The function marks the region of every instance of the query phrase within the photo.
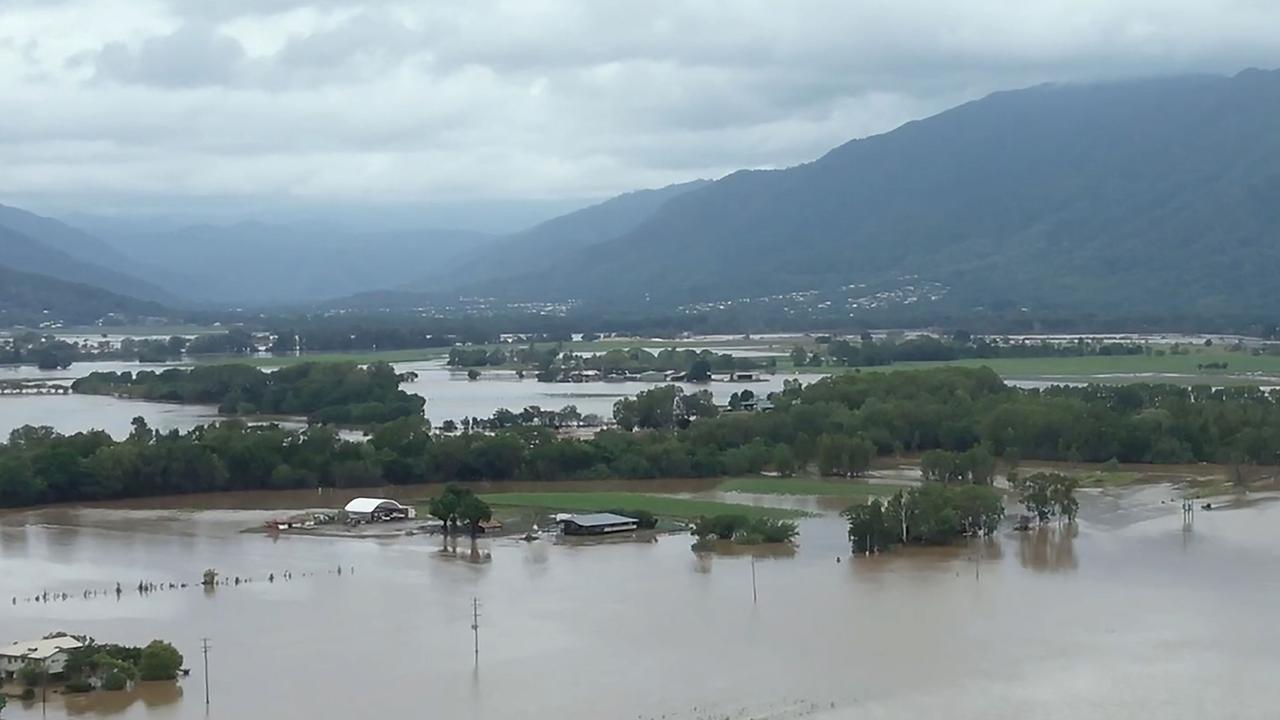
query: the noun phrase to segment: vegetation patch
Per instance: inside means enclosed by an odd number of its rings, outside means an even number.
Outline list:
[[[159,373],[147,370],[136,372],[95,372],[74,382],[71,389],[76,393],[116,396],[183,403],[217,405],[220,413],[228,415],[304,415],[314,422],[364,424],[385,422],[422,413],[424,399],[400,390],[399,385],[414,378],[412,373],[398,374],[390,364],[378,363],[369,365],[306,363],[268,373],[252,366],[236,364],[200,366],[192,369],[172,368]]]
[[[591,512],[619,511],[651,514],[655,516],[688,520],[719,515],[736,515],[752,518],[786,519],[804,516],[804,512],[790,509],[763,507],[688,498],[625,492],[549,492],[545,493],[511,493],[489,494],[480,497],[494,507],[515,507],[536,508],[550,511]]]

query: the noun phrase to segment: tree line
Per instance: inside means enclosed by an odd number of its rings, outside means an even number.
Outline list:
[[[1002,340],[997,338],[975,337],[964,331],[956,331],[949,339],[930,336],[899,338],[887,337],[877,341],[869,332],[863,332],[857,340],[820,335],[817,347],[811,350],[798,346],[793,348],[790,355],[793,365],[814,367],[829,366],[854,367],[883,366],[899,362],[948,361],[972,359],[1109,356],[1140,355],[1166,352],[1139,343],[1089,340],[1081,337],[1069,342]]]
[[[373,428],[367,443],[341,440],[333,429],[319,425],[296,431],[232,420],[180,432],[156,433],[139,419],[129,437],[118,441],[97,430],[66,436],[47,428],[21,428],[0,446],[0,506],[15,506],[49,502],[225,490],[343,487],[472,480],[709,477],[773,470],[785,474],[814,466],[824,474],[853,475],[865,471],[875,456],[941,450],[953,455],[932,455],[926,464],[938,487],[983,487],[991,471],[991,458],[1172,463],[1197,462],[1276,464],[1280,459],[1280,393],[1250,388],[1183,388],[1165,385],[1094,386],[1023,389],[1008,387],[989,369],[941,368],[924,370],[832,376],[803,387],[792,380],[774,398],[773,412],[719,413],[707,396],[664,386],[618,402],[614,410],[621,426],[584,440],[561,437],[548,427],[524,426],[454,435],[437,435],[419,411]]]
[[[722,373],[776,367],[776,358],[762,360],[703,350],[668,348],[653,352],[641,347],[626,349],[615,348],[602,353],[586,355],[566,351],[559,345],[541,348],[532,343],[526,346],[512,348],[458,347],[451,348],[446,364],[451,367],[469,368],[511,366],[533,373],[538,381],[553,382],[571,379],[577,372],[594,371],[603,376],[619,377],[653,371],[685,373],[689,382],[709,382],[714,372]]]

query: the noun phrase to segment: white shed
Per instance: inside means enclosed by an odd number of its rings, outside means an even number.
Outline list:
[[[415,518],[416,513],[414,508],[407,507],[392,499],[380,498],[358,497],[349,502],[344,508],[345,511],[350,518],[361,521],[374,521]]]

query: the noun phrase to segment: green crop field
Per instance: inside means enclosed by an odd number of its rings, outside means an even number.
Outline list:
[[[362,364],[377,362],[401,363],[434,360],[448,357],[448,348],[429,348],[427,349],[342,353],[316,353],[291,356],[255,357],[231,356],[206,356],[194,358],[196,362],[202,364],[246,364],[258,367],[280,367],[311,362],[344,362]]]
[[[855,497],[888,496],[898,491],[901,486],[867,484],[869,483],[832,481],[813,478],[788,478],[759,476],[728,479],[718,485],[716,489],[725,492],[736,492],[752,494],[795,495],[837,497]]]
[[[690,520],[702,516],[725,514],[739,514],[751,517],[792,518],[806,515],[802,511],[669,496],[627,492],[546,492],[542,493],[499,493],[481,495],[484,501],[495,507],[537,508],[552,511],[581,512],[598,512],[618,509],[622,510],[647,511],[657,516]]]
[[[1035,380],[1072,382],[1130,383],[1135,382],[1171,383],[1183,385],[1280,384],[1280,356],[1263,355],[1255,356],[1241,352],[1228,352],[1214,348],[1197,348],[1187,355],[1149,355],[1024,358],[1016,359],[971,359],[931,362],[902,362],[887,366],[856,368],[863,372],[879,372],[949,366],[968,367],[989,367],[1003,378],[1011,380]],[[780,361],[779,368],[793,369],[801,373],[830,373],[853,372],[855,368],[791,368],[789,360],[784,363]],[[1227,369],[1202,369],[1197,366],[1211,363],[1227,363]]]

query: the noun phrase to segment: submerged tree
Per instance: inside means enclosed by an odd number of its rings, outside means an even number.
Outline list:
[[[1074,494],[1079,485],[1079,480],[1063,473],[1049,472],[1038,472],[1025,477],[1011,478],[1011,485],[1017,494],[1019,503],[1042,524],[1056,517],[1069,522],[1074,522],[1079,504]]]

